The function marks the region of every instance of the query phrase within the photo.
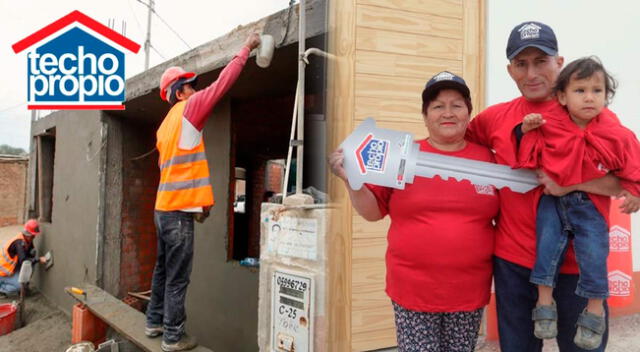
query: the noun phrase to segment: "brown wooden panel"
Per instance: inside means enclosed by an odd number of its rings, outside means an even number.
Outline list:
[[[356,9],[356,19],[358,27],[364,27],[381,29],[391,31],[419,34],[420,35],[428,34],[435,37],[463,39],[462,23],[462,19],[444,17],[421,13],[410,12],[405,10],[391,9],[381,9],[380,7],[364,5],[359,5]]]
[[[415,140],[423,139],[427,137],[427,132],[426,128],[422,122],[418,123],[400,122],[380,120],[380,121],[376,120],[376,126],[382,128],[391,129],[406,132],[412,134]],[[356,126],[363,121],[361,120],[356,120]]]
[[[372,238],[362,238],[354,239],[352,245],[353,250],[352,255],[352,263],[355,264],[368,264],[367,263],[384,261],[387,245],[387,238],[374,237]]]
[[[365,74],[356,74],[355,79],[355,92],[356,96],[373,97],[385,99],[401,99],[412,100],[421,103],[421,93],[424,87],[425,82],[423,79],[413,78],[394,79],[389,77]]]
[[[388,121],[414,123],[423,123],[423,119],[421,111],[421,103],[420,99],[383,99],[371,97],[356,97],[355,120],[363,120],[369,117],[373,118],[377,121]]]
[[[366,310],[367,309],[373,307],[381,306],[390,304],[391,300],[387,295],[385,291],[385,286],[384,282],[379,284],[371,285],[359,287],[354,287],[353,297],[352,302],[352,306],[354,311]]]
[[[391,329],[385,329],[377,331],[370,331],[363,333],[358,333],[353,335],[353,346],[352,351],[369,351],[382,348],[393,347],[397,345],[395,328]]]
[[[424,84],[432,76],[441,71],[449,71],[458,74],[462,74],[462,61],[456,60],[432,58],[428,58],[417,56],[378,52],[362,50],[358,50],[358,54],[356,58],[356,65],[355,69],[356,73],[363,73],[397,77],[420,78],[424,79]]]
[[[353,263],[352,266],[352,286],[378,284],[385,281],[386,270],[384,259],[379,259],[381,260]]]
[[[354,212],[352,228],[353,234],[352,239],[367,238],[386,238],[387,233],[390,223],[390,219],[388,216],[376,222],[371,222],[366,220],[358,215]]]
[[[381,0],[357,0],[357,4],[364,4],[409,11],[448,17],[463,18],[463,13],[462,6],[463,0]]]
[[[355,334],[368,331],[387,329],[394,329],[394,316],[391,302],[389,300],[387,304],[374,307],[363,310],[353,310],[352,315],[353,327],[352,332]]]
[[[329,194],[337,209],[331,213],[326,241],[328,262],[327,295],[327,312],[328,316],[326,338],[329,351],[348,351],[352,349],[351,314],[351,236],[352,210],[343,181],[329,174],[328,179]],[[328,40],[329,52],[336,54],[336,59],[328,61],[327,126],[329,133],[327,147],[329,152],[333,151],[352,130],[354,110],[354,82],[355,42],[355,0],[329,1],[329,21]],[[323,339],[322,335],[316,338]]]
[[[484,109],[485,102],[484,98],[485,74],[485,44],[484,46],[485,27],[484,2],[468,1],[464,1],[464,18],[463,23],[464,29],[463,62],[463,76],[469,87],[471,92],[472,102],[476,113]]]
[[[367,50],[400,54],[412,55],[443,59],[462,60],[462,55],[463,41],[458,39],[441,38],[430,36],[426,34],[422,35],[358,27],[356,35],[356,50]]]

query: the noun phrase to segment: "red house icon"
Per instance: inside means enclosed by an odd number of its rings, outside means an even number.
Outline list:
[[[84,14],[78,11],[74,11],[12,45],[14,52],[19,53],[28,48],[33,47],[27,58],[29,70],[28,81],[28,109],[124,109],[124,55],[124,51],[139,52],[140,45]]]

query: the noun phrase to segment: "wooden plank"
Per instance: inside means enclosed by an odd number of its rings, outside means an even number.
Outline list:
[[[396,9],[427,14],[431,14],[445,17],[462,18],[463,16],[462,6],[463,0],[413,0],[409,1],[405,0],[357,0],[358,4],[362,4],[373,5],[381,7]]]
[[[361,310],[353,310],[352,314],[353,328],[353,333],[355,334],[373,330],[394,329],[394,316],[391,302],[390,300],[385,304]]]
[[[426,128],[423,122],[417,122],[413,123],[409,122],[401,122],[381,120],[376,120],[376,126],[382,128],[391,129],[406,132],[412,134],[415,140],[420,140],[426,138],[427,134]],[[360,123],[364,120],[356,120],[356,124]]]
[[[381,259],[377,261],[373,261],[353,263],[352,268],[352,285],[355,287],[361,285],[366,285],[377,284],[385,282],[386,270],[384,259]]]
[[[352,210],[343,181],[329,174],[328,181],[328,188],[330,196],[337,209],[331,213],[327,235],[327,256],[328,264],[327,293],[327,345],[329,351],[350,351],[352,346],[351,297],[351,262]],[[354,74],[356,25],[355,16],[355,0],[346,0],[342,1],[329,1],[328,51],[336,55],[336,59],[328,61],[327,123],[329,131],[328,153],[332,152],[353,129],[354,101]]]
[[[387,76],[414,78],[423,78],[425,84],[428,79],[437,73],[446,70],[458,74],[462,74],[462,61],[456,60],[433,58],[426,59],[420,56],[405,55],[392,53],[387,53],[362,50],[358,50],[358,54],[356,58],[356,73],[364,73]]]
[[[473,106],[476,113],[482,111],[485,106],[485,5],[484,1],[464,1],[464,14],[463,25],[464,29],[463,60],[463,77],[470,88]]]
[[[418,34],[421,35],[428,34],[437,37],[459,39],[463,39],[462,20],[458,18],[450,18],[421,13],[417,13],[396,9],[381,9],[380,7],[365,5],[359,5],[356,9],[356,18],[358,27],[376,28],[384,30]]]
[[[423,78],[410,78],[394,79],[389,77],[365,74],[356,74],[355,78],[356,96],[370,97],[388,99],[402,99],[415,101],[421,105],[421,93],[426,82]]]
[[[369,351],[382,348],[393,347],[397,345],[395,328],[391,329],[387,328],[382,330],[373,331],[369,331],[361,333],[353,333],[353,346],[352,351]]]
[[[353,310],[358,311],[365,310],[369,308],[389,304],[390,300],[385,291],[385,283],[377,283],[366,285],[354,286],[353,301]]]
[[[463,41],[458,39],[440,38],[422,34],[422,35],[358,27],[357,31],[356,46],[356,50],[367,50],[400,54],[413,55],[434,58],[458,60],[462,60],[462,51]]]
[[[355,279],[352,288],[352,307],[354,311],[361,310],[365,310],[369,308],[389,304],[390,300],[385,293],[385,284],[384,277],[381,281],[378,276],[372,281],[362,282]],[[353,244],[353,261],[354,265],[370,266],[385,269],[385,258],[387,247],[387,242],[386,238],[356,238]]]
[[[353,240],[353,245],[352,263],[356,264],[361,263],[366,264],[373,261],[374,262],[384,261],[387,247],[387,238],[359,238]]]
[[[368,221],[356,214],[353,217],[352,232],[353,230],[353,240],[361,238],[386,238],[388,229],[390,224],[390,219],[388,216],[376,222],[372,222]]]
[[[385,121],[403,123],[401,122],[412,123],[423,123],[423,119],[421,111],[421,101],[414,99],[383,99],[372,97],[356,97],[356,103],[355,120],[363,120],[369,117],[373,118],[377,121]]]
[[[78,301],[86,305],[91,312],[119,333],[144,351],[151,352],[161,352],[161,344],[162,338],[148,338],[144,333],[145,324],[146,322],[145,315],[124,303],[108,293],[97,287],[92,285],[87,285],[81,288],[86,292],[86,296],[69,293]],[[198,346],[190,351],[196,352],[211,352],[213,351],[203,346]]]

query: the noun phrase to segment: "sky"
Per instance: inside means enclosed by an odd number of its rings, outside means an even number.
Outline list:
[[[148,8],[137,0],[59,0],[53,1],[19,0],[0,0],[0,67],[4,67],[0,88],[0,145],[4,144],[29,150],[30,119],[31,113],[26,106],[27,95],[26,50],[16,55],[10,46],[72,11],[78,10],[99,22],[108,25],[110,20],[115,23],[115,30],[122,33],[123,20],[126,24],[126,37],[141,45],[140,51],[136,54],[126,53],[126,78],[144,71],[144,43],[146,36]],[[290,0],[236,0],[232,1],[208,0],[187,0],[181,1],[155,0],[155,10],[162,20],[156,16],[152,17],[151,43],[155,50],[151,50],[150,68],[211,40],[224,35],[240,25],[247,24],[288,7]],[[162,21],[163,19],[182,39],[172,32]]]

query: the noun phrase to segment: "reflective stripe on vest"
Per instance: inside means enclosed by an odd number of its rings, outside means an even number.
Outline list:
[[[20,233],[6,243],[2,250],[0,257],[0,276],[13,276],[17,262],[17,255],[12,258],[9,253],[9,248],[15,241],[20,240],[26,243],[26,241],[22,233]]]
[[[179,210],[188,208],[210,206],[214,204],[212,188],[210,182],[210,175],[204,145],[202,138],[197,146],[188,150],[180,149],[179,145],[182,128],[184,109],[187,101],[180,101],[173,106],[163,121],[157,132],[157,141],[156,145],[160,155],[158,162],[160,170],[160,177],[155,206],[156,210],[166,211]]]
[[[210,185],[209,177],[199,179],[184,181],[180,181],[165,183],[159,185],[158,191],[171,191],[191,189],[202,187]]]
[[[196,153],[184,155],[179,155],[172,158],[161,165],[160,166],[160,171],[170,166],[198,161],[202,160],[206,160],[206,152],[196,152]]]

